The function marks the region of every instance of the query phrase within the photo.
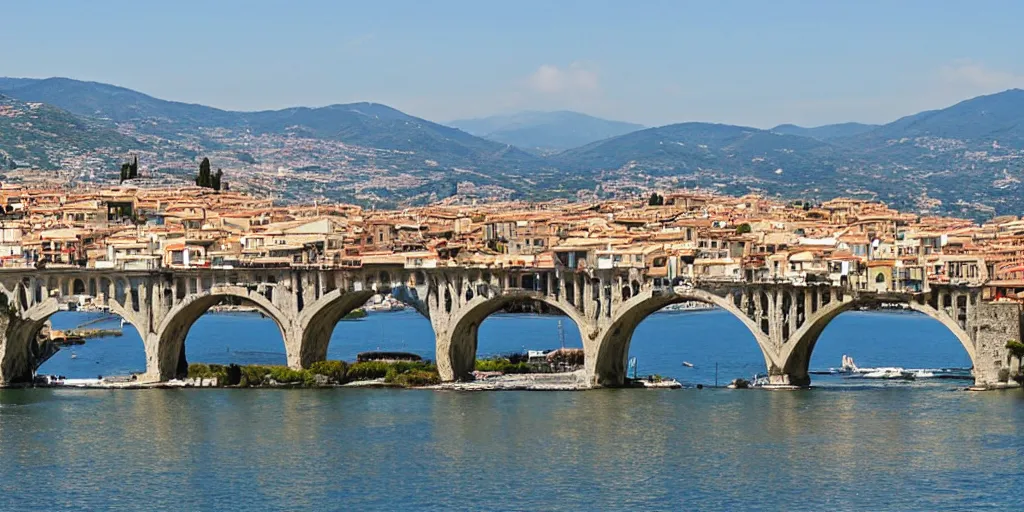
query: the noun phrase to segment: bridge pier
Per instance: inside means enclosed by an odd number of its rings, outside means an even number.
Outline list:
[[[3,311],[0,315],[0,386],[7,386],[31,381],[35,367],[36,352],[36,336],[43,323],[20,318],[16,313],[9,311]]]
[[[442,331],[435,331],[436,340],[435,361],[441,380],[445,382],[471,380],[475,368],[477,344],[478,325],[471,325],[456,332]]]
[[[1013,340],[1024,341],[1024,318],[1019,304],[1013,303],[979,302],[972,309],[970,316],[973,320],[971,330],[974,336],[975,350],[972,359],[974,364],[975,388],[992,388],[1017,385],[1015,381],[1005,378],[1012,375],[1021,363],[1011,357],[1006,346],[1007,342]]]

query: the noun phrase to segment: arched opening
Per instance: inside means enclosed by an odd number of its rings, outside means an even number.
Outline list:
[[[284,365],[288,363],[283,335],[277,321],[264,309],[252,302],[235,296],[225,296],[201,313],[187,331],[184,341],[184,353],[186,362],[249,365]]]
[[[74,295],[86,295],[86,287],[84,282],[81,278],[77,278],[73,280],[71,294]]]
[[[513,353],[527,355],[528,351],[550,351],[562,348],[583,349],[582,338],[576,323],[559,309],[545,302],[533,299],[514,299],[504,303],[500,308],[483,318],[479,325],[477,336],[477,358],[500,356],[506,356]]]
[[[228,288],[209,293],[188,296],[163,319],[158,329],[160,334],[158,363],[160,378],[184,377],[188,372],[189,363],[284,365],[289,363],[282,315],[263,294],[243,288],[233,289]]]
[[[454,379],[469,379],[474,368],[489,371],[561,374],[584,369],[583,343],[577,320],[570,311],[564,311],[557,305],[531,294],[501,296],[480,302],[461,315],[457,324],[452,329],[450,351],[446,356],[451,363]],[[557,380],[558,374],[550,377]]]
[[[326,359],[354,361],[359,352],[374,350],[398,351],[395,345],[382,343],[386,336],[390,339],[393,333],[404,330],[404,321],[392,325],[397,313],[407,313],[416,311],[388,292],[378,293],[372,290],[354,291],[335,290],[325,295],[317,302],[302,312],[298,320],[303,338],[300,359],[303,365]],[[417,300],[416,291],[404,286],[388,289],[408,300]]]
[[[329,345],[323,348],[327,359],[351,362],[356,361],[358,354],[371,351],[406,352],[418,355],[425,360],[435,360],[435,339],[429,319],[403,300],[416,300],[411,290],[395,289],[392,294],[365,294],[338,301],[338,305],[321,315],[315,322],[323,327],[308,329],[312,335],[319,329],[325,330]],[[365,314],[349,314],[358,308],[364,309]]]
[[[752,327],[732,313],[706,300],[684,296],[664,298],[655,296],[633,305],[629,312],[621,315],[621,320],[610,327],[606,339],[602,342],[595,368],[597,383],[606,386],[617,386],[634,377],[640,379],[661,377],[674,379],[685,385],[723,386],[736,378],[749,379],[756,374],[764,374],[766,367],[765,356],[751,331]]]
[[[953,331],[937,319],[910,309],[909,305],[898,303],[876,303],[853,307],[831,319],[816,340],[810,343],[809,373],[815,386],[881,386],[898,384],[929,385],[968,384],[973,381],[971,356]],[[852,364],[844,368],[844,356],[852,357]]]
[[[42,320],[38,323],[35,336],[30,341],[37,366],[35,370],[38,375],[62,376],[71,379],[130,379],[133,374],[143,374],[147,371],[145,348],[141,334],[130,322],[102,307],[87,306],[65,311],[58,311]]]

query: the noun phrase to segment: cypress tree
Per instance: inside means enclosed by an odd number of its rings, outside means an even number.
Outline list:
[[[210,168],[210,162],[208,158],[204,157],[199,166],[199,173],[196,179],[196,184],[201,187],[206,187],[208,188],[212,186],[212,182]]]

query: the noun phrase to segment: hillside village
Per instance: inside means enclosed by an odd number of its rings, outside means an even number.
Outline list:
[[[931,283],[986,284],[986,299],[1013,300],[1024,298],[1024,220],[1002,216],[980,226],[968,220],[901,213],[882,204],[840,197],[814,206],[783,203],[758,196],[731,197],[690,190],[664,193],[661,206],[649,206],[647,201],[500,203],[467,206],[441,203],[427,207],[384,211],[349,205],[276,205],[267,199],[191,186],[144,188],[131,185],[104,188],[54,189],[5,184],[0,190],[4,211],[0,233],[0,260],[5,268],[81,267],[149,271],[171,268],[307,267],[348,268],[379,264],[402,265],[409,269],[460,266],[503,268],[572,268],[590,271],[627,267],[677,286],[697,280],[788,281],[799,283],[831,283],[869,291],[925,291]]]
[[[453,122],[481,137],[377,103],[364,102],[257,112],[237,112],[158,99],[123,87],[64,78],[18,79],[0,77],[0,180],[30,186],[44,176],[54,184],[101,186],[112,182],[121,163],[138,157],[141,177],[171,187],[190,182],[199,159],[206,157],[229,176],[235,189],[285,202],[344,202],[375,208],[421,207],[454,197],[464,203],[560,199],[592,201],[637,197],[661,190],[700,187],[731,195],[758,194],[783,200],[807,200],[817,203],[836,196],[883,201],[896,208],[928,215],[954,215],[980,222],[993,216],[1024,212],[1022,163],[1024,159],[1024,91],[1017,89],[971,98],[938,110],[920,112],[880,125],[846,123],[808,128],[784,124],[768,129],[687,120],[641,130],[639,125],[620,126],[621,131],[603,132],[606,120],[568,113],[573,121],[556,127],[539,118],[516,129],[512,140],[501,133]],[[586,135],[573,144],[556,142],[568,134]]]

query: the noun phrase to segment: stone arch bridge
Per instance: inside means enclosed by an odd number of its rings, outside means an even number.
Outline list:
[[[193,323],[211,307],[231,298],[256,307],[279,325],[289,367],[303,368],[326,357],[329,340],[338,321],[377,293],[391,293],[429,319],[436,338],[436,362],[443,380],[469,379],[476,359],[478,327],[490,315],[517,301],[541,302],[565,314],[578,326],[584,346],[586,380],[595,386],[614,386],[624,384],[629,346],[636,327],[647,316],[669,304],[698,300],[726,310],[747,326],[764,357],[771,383],[801,386],[809,385],[808,363],[818,338],[832,319],[848,309],[897,301],[942,323],[956,336],[973,361],[976,386],[997,386],[1002,368],[1016,368],[1004,347],[1008,339],[1021,339],[1021,312],[1018,304],[983,301],[980,287],[933,286],[925,293],[883,293],[859,291],[828,285],[798,285],[787,283],[720,281],[671,282],[646,276],[638,270],[497,269],[456,267],[416,269],[385,265],[352,269],[258,268],[226,269],[168,269],[160,271],[125,271],[90,269],[0,269],[0,386],[27,381],[48,350],[36,337],[43,324],[67,300],[77,295],[103,296],[111,311],[138,329],[145,348],[146,368],[141,381],[157,382],[181,376],[185,370],[184,341]]]

